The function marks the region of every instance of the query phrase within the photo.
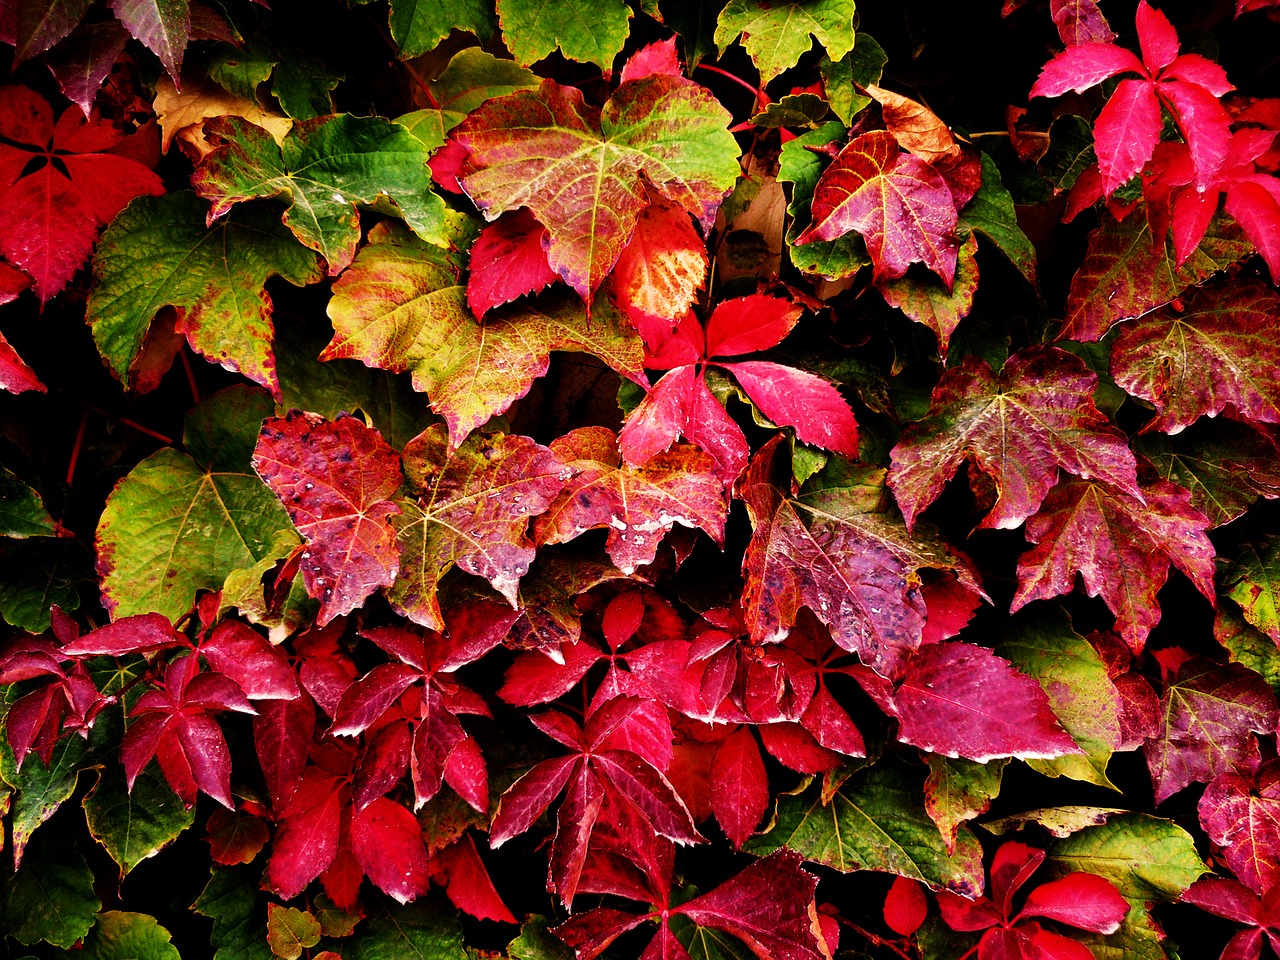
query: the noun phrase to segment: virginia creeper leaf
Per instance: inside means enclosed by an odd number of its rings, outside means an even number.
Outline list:
[[[289,204],[282,220],[300,242],[324,256],[330,276],[338,274],[351,263],[361,234],[356,204],[389,199],[418,236],[441,246],[448,245],[444,201],[429,189],[428,152],[424,144],[402,127],[381,118],[343,114],[296,123],[279,145],[261,127],[233,117],[207,124],[206,133],[217,146],[203,161],[191,181],[198,194],[212,201],[210,220],[222,217],[237,203],[260,197],[284,196]]]
[[[891,452],[893,463],[888,480],[910,529],[923,509],[935,501],[963,461],[972,458],[974,465],[994,481],[999,496],[979,528],[1013,529],[1037,510],[1062,471],[1083,477],[1096,477],[1140,499],[1135,462],[1123,435],[1099,412],[1091,399],[1097,379],[1081,361],[1056,348],[1032,347],[1011,356],[997,376],[983,359],[972,356],[945,373],[933,392],[928,417],[907,426]]]
[[[182,65],[191,30],[190,13],[188,0],[110,0],[115,15],[135,39],[140,41],[157,56],[174,82],[179,82]]]
[[[518,62],[531,65],[559,49],[569,59],[598,65],[608,75],[615,57],[622,49],[628,35],[631,10],[622,0],[565,0],[552,6],[533,0],[497,0],[497,11],[505,42]]]
[[[0,468],[0,536],[17,539],[54,536],[58,535],[58,525],[49,514],[39,493],[5,468]]]
[[[213,927],[209,944],[215,948],[214,960],[270,960],[274,957],[266,942],[266,911],[258,895],[260,872],[250,866],[228,867],[214,866],[210,880],[192,906],[195,912],[212,920]]]
[[[1044,501],[1039,512],[1027,522],[1026,537],[1036,545],[1020,557],[1018,571],[1018,588],[1011,607],[1015,611],[1033,600],[1071,593],[1079,573],[1089,596],[1101,595],[1116,617],[1116,629],[1135,652],[1140,652],[1150,631],[1161,619],[1156,595],[1165,582],[1171,565],[1183,572],[1206,598],[1213,599],[1213,546],[1204,533],[1208,520],[1190,505],[1189,492],[1164,480],[1142,488],[1142,501],[1100,482],[1082,480],[1061,482]]]
[[[356,960],[402,960],[407,957],[454,957],[464,955],[461,930],[456,914],[424,899],[409,906],[372,915],[351,939],[344,941],[343,956]]]
[[[316,946],[319,942],[321,934],[320,924],[310,912],[273,903],[268,903],[267,940],[273,954],[283,960],[299,960],[304,950]]]
[[[1012,196],[1001,180],[999,168],[989,154],[983,152],[981,156],[981,186],[969,202],[960,210],[958,222],[960,232],[967,228],[990,239],[1034,287],[1038,282],[1036,249],[1019,224]]]
[[[87,310],[97,348],[116,378],[125,383],[154,316],[164,306],[174,306],[182,313],[178,326],[195,351],[278,392],[273,353],[272,300],[263,288],[269,276],[281,276],[297,287],[317,281],[321,276],[314,255],[298,246],[270,213],[257,209],[239,212],[206,229],[204,205],[191,193],[178,193],[155,199],[139,199],[116,218],[104,234],[94,259],[94,281]]]
[[[739,37],[758,70],[762,88],[784,70],[795,65],[816,39],[825,49],[828,57],[836,62],[852,51],[855,43],[854,20],[855,0],[819,0],[815,3],[794,2],[770,3],[763,0],[731,0],[719,13],[714,39],[721,52]]]
[[[649,190],[656,190],[708,227],[722,198],[732,189],[738,173],[737,148],[726,128],[730,116],[703,87],[682,78],[659,73],[620,86],[599,113],[587,105],[579,91],[545,80],[538,91],[523,91],[484,104],[453,131],[453,136],[470,152],[459,177],[465,189],[489,219],[519,207],[527,208],[549,232],[548,254],[552,268],[588,302],[631,236]]]
[[[1243,544],[1234,558],[1227,561],[1222,574],[1222,583],[1229,597],[1239,604],[1247,621],[1259,629],[1280,646],[1280,540],[1267,538],[1258,543]]]
[[[1226,864],[1247,887],[1259,894],[1274,886],[1280,874],[1274,854],[1280,842],[1280,782],[1276,762],[1270,761],[1260,767],[1255,777],[1246,777],[1234,772],[1223,773],[1210,782],[1198,804],[1199,820],[1212,841],[1220,847]]]
[[[134,783],[132,790],[127,789],[123,769],[114,763],[100,773],[98,781],[83,803],[90,833],[103,846],[119,866],[121,879],[143,861],[155,855],[171,843],[194,822],[195,809],[187,809],[154,768],[146,769]]]
[[[545,230],[525,209],[504,215],[484,228],[471,247],[467,288],[467,305],[478,320],[483,321],[489,310],[525,295],[541,291],[557,279],[548,262],[543,240],[547,235]]]
[[[651,197],[650,204],[638,216],[636,226],[613,271],[610,290],[613,301],[630,316],[654,317],[673,322],[684,316],[703,288],[709,261],[705,245],[683,207],[660,196]]]
[[[220,590],[230,573],[253,565],[270,551],[277,534],[288,529],[288,516],[250,468],[251,447],[262,419],[274,412],[270,398],[258,390],[238,385],[216,394],[189,414],[184,438],[187,454],[165,447],[135,467],[110,494],[97,530],[98,570],[102,578],[103,602],[117,619],[144,612],[157,612],[174,621],[188,610],[199,589]]]
[[[286,508],[297,530],[308,540],[300,564],[309,595],[322,602],[317,621],[321,626],[361,605],[379,586],[391,586],[399,569],[395,533],[387,519],[400,511],[390,500],[403,481],[399,458],[378,432],[346,414],[333,421],[293,410],[286,418],[269,418],[263,425],[253,457],[253,466]]]
[[[1280,297],[1261,283],[1238,283],[1225,290],[1213,287],[1199,288],[1188,297],[1182,310],[1167,306],[1124,326],[1112,347],[1112,373],[1118,385],[1133,395],[1153,402],[1159,414],[1149,428],[1175,434],[1202,416],[1214,417],[1226,411],[1239,418],[1268,423],[1280,422],[1280,392],[1274,374],[1280,359],[1275,355],[1280,311]]]
[[[976,236],[972,233],[959,249],[954,284],[949,292],[937,277],[906,276],[880,281],[877,288],[887,303],[901,311],[909,318],[930,328],[937,339],[940,359],[946,361],[950,339],[956,328],[972,309],[979,278],[976,256],[978,246]]]
[[[405,473],[418,498],[416,502],[403,502],[401,514],[393,520],[401,558],[400,573],[388,595],[396,610],[431,629],[443,629],[437,591],[440,579],[454,565],[486,580],[514,606],[520,579],[527,573],[535,552],[526,534],[529,519],[545,512],[573,473],[550,450],[522,436],[472,434],[457,450],[451,451],[443,428],[433,426],[407,445],[404,452]]]

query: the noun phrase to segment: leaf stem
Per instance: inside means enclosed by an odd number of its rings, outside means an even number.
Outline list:
[[[180,349],[179,353],[193,399],[196,404],[201,403],[201,397],[192,366],[191,366],[187,351],[185,348]]]
[[[718,67],[703,63],[699,63],[695,69],[705,70],[719,74],[733,81],[752,93],[758,102],[760,107],[767,107],[772,101],[764,91],[752,86],[741,78],[730,72]]]
[[[86,407],[82,414],[70,457],[65,481],[68,486],[73,485],[74,476],[80,452],[87,427],[90,408]]]
[[[874,946],[890,950],[905,960],[916,960],[916,956],[908,952],[904,946],[898,941],[882,937],[862,927],[843,916],[837,916],[838,921],[866,940]]]

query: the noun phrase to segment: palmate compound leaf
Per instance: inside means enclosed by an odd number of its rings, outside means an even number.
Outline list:
[[[119,482],[108,498],[97,530],[96,543],[103,602],[115,619],[155,611],[175,621],[189,609],[198,590],[221,590],[229,574],[252,566],[274,550],[273,541],[289,531],[289,516],[250,467],[253,444],[261,421],[273,413],[272,401],[261,390],[237,385],[216,394],[189,413],[184,438],[187,453],[165,447],[143,461]]]
[[[1135,460],[1124,435],[1103,417],[1092,398],[1097,379],[1078,358],[1052,347],[1031,347],[1011,356],[997,376],[982,358],[970,356],[959,366],[947,371],[934,389],[928,416],[906,427],[891,454],[893,463],[887,479],[910,529],[922,510],[937,499],[962,462],[969,459],[995,482],[999,497],[979,528],[1014,529],[1037,510],[1062,471],[1084,477],[1096,477],[1139,498]]]
[[[1191,505],[1189,491],[1163,479],[1141,488],[1141,500],[1099,481],[1072,480],[1059,483],[1044,501],[1039,512],[1027,522],[1026,537],[1036,545],[1019,558],[1018,585],[1011,608],[1015,612],[1032,601],[1071,593],[1078,573],[1089,596],[1101,596],[1116,617],[1115,629],[1136,653],[1141,651],[1152,628],[1161,620],[1157,594],[1166,581],[1171,565],[1182,571],[1212,604],[1215,549],[1205,533],[1209,520]]]
[[[926,616],[919,570],[930,569],[952,572],[971,593],[983,595],[966,568],[923,528],[913,537],[886,505],[882,470],[854,465],[834,457],[825,472],[810,480],[796,497],[788,496],[792,475],[781,437],[773,439],[756,456],[737,485],[735,495],[745,502],[754,528],[744,559],[743,619],[753,643],[775,642],[788,634],[802,605],[809,608],[831,631],[833,639],[883,676],[895,676],[920,644]]]
[[[1260,282],[1237,282],[1227,286],[1205,286],[1192,291],[1181,308],[1169,305],[1123,326],[1111,352],[1111,372],[1118,385],[1132,395],[1153,402],[1158,416],[1148,428],[1176,434],[1202,416],[1215,417],[1224,412],[1253,422],[1280,423],[1280,296]]]
[[[497,0],[496,6],[504,41],[517,61],[523,64],[532,64],[552,54],[557,48],[569,59],[598,65],[607,75],[617,54],[622,50],[628,35],[631,11],[624,0],[561,0],[553,5],[537,0]]]
[[[280,276],[297,287],[318,281],[322,275],[314,255],[297,244],[269,210],[253,209],[238,211],[207,228],[205,205],[192,194],[184,192],[133,201],[104,232],[93,261],[94,280],[87,306],[87,318],[100,354],[118,380],[128,383],[130,367],[139,354],[155,314],[166,305],[179,309],[178,329],[198,353],[279,393],[273,350],[272,300],[263,287],[269,277]]]
[[[824,48],[830,61],[839,61],[853,50],[855,41],[854,18],[855,0],[819,0],[812,2],[753,0],[731,0],[718,15],[714,39],[721,52],[739,37],[758,70],[762,88],[783,71],[795,65],[816,39]]]
[[[549,231],[548,255],[552,268],[588,302],[616,262],[646,204],[646,189],[657,192],[681,207],[707,228],[724,196],[733,188],[739,171],[737,146],[727,128],[731,116],[702,86],[680,77],[660,73],[622,84],[599,112],[587,104],[579,91],[545,79],[538,91],[523,91],[484,104],[453,130],[453,137],[470,152],[459,175],[463,187],[490,220],[523,206]]]
[[[445,628],[436,594],[440,579],[454,566],[485,579],[514,606],[518,587],[534,558],[535,549],[526,534],[529,520],[545,512],[574,473],[550,450],[523,436],[473,434],[457,449],[451,451],[443,427],[431,427],[404,447],[405,474],[418,500],[400,502],[401,513],[392,519],[401,558],[399,575],[387,595],[396,611],[433,630]]]
[[[1196,250],[1179,266],[1171,237],[1162,243],[1154,242],[1147,218],[1140,209],[1120,222],[1104,216],[1102,225],[1090,234],[1086,256],[1071,281],[1060,338],[1088,342],[1099,340],[1118,321],[1138,317],[1175,299],[1185,290],[1253,253],[1253,246],[1232,218],[1215,216]]]
[[[380,225],[370,232],[370,241],[335,285],[328,312],[336,333],[321,359],[353,358],[378,369],[412,372],[414,388],[427,392],[434,410],[447,420],[450,444],[458,447],[470,433],[526,394],[535,379],[547,372],[551,351],[590,352],[628,379],[643,382],[643,345],[638,335],[628,327],[619,313],[601,296],[589,320],[579,299],[555,291],[532,302],[519,304],[478,323],[466,308],[464,287],[458,283],[459,264],[455,255],[423,242],[398,225]]]
[[[360,221],[356,204],[391,203],[414,232],[426,240],[444,246],[448,244],[445,202],[429,189],[428,150],[425,144],[403,127],[382,118],[340,114],[295,124],[279,145],[264,129],[235,116],[206,123],[205,134],[217,147],[201,163],[191,180],[198,194],[212,201],[210,220],[224,216],[235,204],[255,198],[286,197],[288,206],[282,221],[302,244],[324,256],[330,276],[338,274],[351,263],[360,239]]]
[[[951,854],[923,805],[922,777],[899,763],[887,759],[846,777],[827,799],[816,784],[779,798],[772,822],[766,832],[747,841],[744,850],[763,855],[785,847],[814,862],[845,872],[872,870],[908,877],[938,889],[948,889],[965,896],[978,896],[983,890],[982,846],[967,827],[960,825]]]
[[[705,532],[721,546],[728,509],[722,484],[714,477],[712,457],[688,445],[680,444],[637,468],[621,463],[614,433],[605,427],[585,427],[552,441],[549,449],[575,473],[556,499],[534,525],[537,545],[567,542],[589,529],[608,528],[607,553],[622,573],[633,574],[636,568],[653,562],[659,543],[676,523]]]
[[[1203,658],[1192,658],[1183,664],[1161,700],[1162,715],[1160,733],[1146,743],[1144,750],[1157,804],[1193,782],[1208,782],[1225,772],[1254,773],[1260,762],[1259,746],[1253,734],[1274,735],[1280,714],[1274,692],[1262,677],[1238,663],[1220,665]]]
[[[321,626],[358,608],[378,588],[393,584],[399,567],[395,533],[387,519],[400,511],[390,500],[403,480],[399,457],[375,429],[346,414],[331,422],[313,414],[291,411],[285,418],[273,417],[263,423],[253,455],[253,467],[287,509],[295,527],[308,541],[301,557],[301,570],[309,595],[322,602],[316,621]]]
[[[852,139],[819,178],[811,205],[812,225],[794,240],[797,246],[817,240],[831,241],[854,230],[864,238],[872,260],[876,280],[902,277],[911,263],[919,261],[939,276],[949,289],[954,281],[959,245],[955,233],[958,218],[952,193],[939,173],[925,161],[900,149],[897,140],[888,131],[872,131]]]

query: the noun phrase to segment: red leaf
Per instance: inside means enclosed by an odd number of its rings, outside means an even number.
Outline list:
[[[777,345],[792,331],[804,310],[802,305],[783,298],[758,293],[752,295],[721,301],[712,312],[706,327],[704,357],[709,358],[722,358],[764,350]]]
[[[0,333],[0,387],[12,393],[19,393],[27,391],[47,392],[47,388],[37,377],[35,373],[18,354],[5,337]],[[6,266],[0,263],[0,268]]]
[[[959,245],[955,236],[957,217],[953,196],[942,177],[922,159],[901,151],[894,136],[886,131],[875,131],[855,137],[821,175],[813,196],[811,226],[795,240],[798,245],[816,240],[831,240],[855,230],[865,239],[877,280],[903,276],[911,262],[920,262],[939,275],[950,289],[953,282]]]
[[[218,624],[207,639],[200,644],[200,652],[213,669],[235,681],[250,700],[293,699],[299,696],[299,689],[293,669],[282,652],[259,633],[240,621],[228,619]]]
[[[1178,38],[1174,29],[1164,14],[1150,7],[1145,0],[1140,0],[1136,12],[1135,21],[1144,64],[1153,74],[1169,65],[1177,56],[1179,48]]]
[[[433,858],[430,865],[433,877],[444,885],[446,894],[454,905],[470,915],[480,919],[515,924],[516,919],[505,905],[494,887],[488,871],[480,858],[471,835],[467,834],[459,840],[451,844]]]
[[[1080,753],[1080,749],[1059,724],[1040,685],[986,648],[958,642],[946,642],[921,648],[908,662],[904,679],[892,696],[892,709],[900,724],[898,737],[902,741],[949,757],[962,757],[984,763],[997,757],[1048,758]]]
[[[168,619],[159,613],[150,613],[121,618],[89,632],[65,645],[61,652],[68,657],[117,656],[140,653],[151,653],[164,649],[187,644],[186,640],[175,632]]]
[[[708,264],[707,247],[683,207],[651,192],[649,204],[638,217],[635,228],[611,275],[611,298],[628,315],[643,334],[655,318],[662,321],[673,321],[687,312],[703,287]]]
[[[1095,142],[1105,195],[1110,195],[1136,175],[1151,157],[1160,138],[1163,123],[1160,102],[1156,92],[1156,84],[1146,80],[1122,80],[1094,123]]]
[[[1105,80],[1124,72],[1135,72],[1145,76],[1147,71],[1140,60],[1130,51],[1110,43],[1069,46],[1044,66],[1029,94],[1030,97],[1058,97],[1070,91],[1081,93]]]
[[[819,376],[775,363],[763,361],[747,361],[720,364],[734,375],[751,399],[769,419],[780,425],[794,427],[797,439],[855,459],[858,453],[858,430],[852,410],[834,386]]]
[[[513,784],[501,797],[490,828],[490,844],[495,850],[508,840],[527,831],[568,783],[580,761],[575,755],[550,759],[538,764]]]
[[[265,876],[266,886],[287,901],[299,895],[306,887],[332,864],[339,850],[340,818],[344,803],[342,779],[311,766],[304,774],[291,800],[280,815]]]
[[[331,422],[313,414],[292,411],[284,418],[269,418],[263,425],[253,457],[254,468],[286,507],[295,526],[308,542],[301,566],[308,594],[322,603],[316,622],[322,626],[360,606],[378,587],[392,585],[400,565],[394,533],[386,518],[401,512],[389,499],[403,482],[399,458],[378,432],[346,414]]]
[[[1212,841],[1220,847],[1227,866],[1249,887],[1258,894],[1280,882],[1280,867],[1275,853],[1280,849],[1280,769],[1275,761],[1262,764],[1255,778],[1247,778],[1233,772],[1223,773],[1210,782],[1199,802],[1198,809],[1200,822]]]
[[[273,812],[279,817],[288,804],[297,788],[305,766],[316,724],[316,706],[310,696],[304,694],[293,700],[266,700],[259,705],[257,716],[253,718],[254,743],[259,765],[266,782]]]
[[[1042,917],[1101,934],[1115,933],[1129,911],[1129,904],[1110,881],[1092,874],[1076,872],[1056,881],[1041,885],[1031,890],[1018,917]]]
[[[338,704],[329,734],[335,736],[357,736],[376,723],[410,686],[422,677],[421,670],[402,664],[393,663],[376,666],[363,677],[347,688]]]
[[[353,816],[351,827],[351,850],[363,870],[377,887],[402,904],[425,893],[429,887],[429,866],[421,828],[413,815],[403,807],[385,798],[378,798]]]
[[[652,43],[632,54],[621,71],[619,82],[623,84],[633,80],[639,80],[651,75],[658,74],[669,75],[678,77],[683,75],[681,66],[676,49],[676,39],[674,36],[669,39]]]
[[[717,820],[735,849],[740,849],[742,845],[755,831],[767,808],[770,797],[768,777],[756,743],[749,727],[741,726],[720,744],[713,757],[710,775],[715,786],[711,793],[711,803]]]
[[[898,934],[910,937],[922,925],[928,914],[928,903],[920,883],[907,877],[899,875],[895,877],[885,900],[883,915],[886,925]]]
[[[471,246],[469,263],[470,273],[467,285],[467,304],[478,319],[483,319],[488,310],[524,295],[542,290],[557,278],[547,262],[545,230],[527,210],[522,209],[505,215],[484,228]]]
[[[252,862],[270,838],[270,830],[261,818],[219,808],[210,816],[207,827],[211,858],[218,864],[227,865]]]

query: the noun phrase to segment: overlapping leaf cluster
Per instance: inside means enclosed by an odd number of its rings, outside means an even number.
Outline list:
[[[913,13],[856,10],[853,1],[324,3],[16,2],[0,12],[14,78],[0,90],[0,521],[0,799],[13,866],[0,879],[4,955],[257,958],[469,957],[819,960],[844,955],[1000,960],[1152,958],[1217,949],[1233,960],[1280,948],[1280,528],[1272,501],[1280,496],[1280,100],[1267,98],[1241,32],[1277,30],[1275,2],[1247,2],[1183,25],[1149,4],[1019,3],[962,14],[1030,59],[1009,64],[1008,103],[975,107],[940,89]],[[1203,911],[1237,924],[1214,946],[1195,941]]]

